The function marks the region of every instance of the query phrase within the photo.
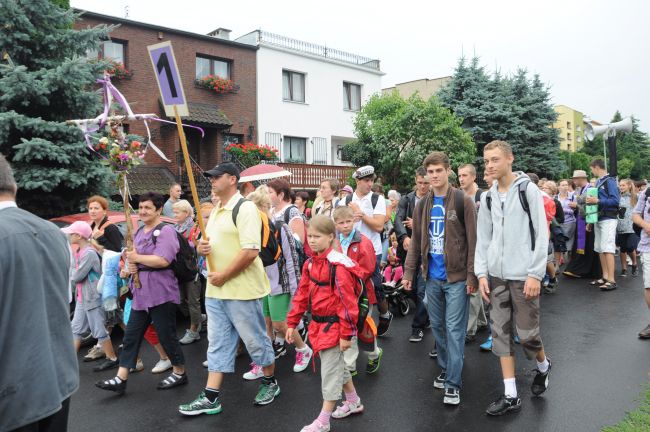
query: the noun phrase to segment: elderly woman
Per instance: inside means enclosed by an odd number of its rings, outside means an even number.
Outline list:
[[[197,279],[192,281],[186,282],[180,284],[181,303],[180,307],[184,315],[190,317],[190,328],[186,330],[185,334],[180,340],[180,344],[189,344],[200,340],[200,331],[202,319],[201,312],[201,286]],[[190,203],[186,200],[180,200],[172,205],[175,221],[174,229],[190,242],[192,242],[191,235],[195,225],[194,220],[194,211]]]
[[[121,252],[123,241],[123,237],[117,226],[109,222],[107,214],[108,210],[108,203],[107,199],[101,196],[96,195],[89,198],[87,202],[88,213],[90,218],[92,231],[92,238],[100,244],[103,248],[117,252]]]

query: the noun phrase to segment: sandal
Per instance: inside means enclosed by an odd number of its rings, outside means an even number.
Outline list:
[[[606,283],[606,281],[605,280],[601,278],[602,279],[592,280],[590,283],[591,286],[595,286],[598,285],[600,286]]]
[[[617,284],[614,282],[610,282],[608,281],[603,284],[599,286],[600,290],[605,291],[609,291],[617,289]]]
[[[163,390],[170,389],[188,383],[187,373],[183,373],[182,375],[177,375],[176,373],[172,373],[166,378],[159,382],[157,386],[158,389]]]

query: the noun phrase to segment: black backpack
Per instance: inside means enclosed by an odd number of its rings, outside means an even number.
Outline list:
[[[186,238],[174,229],[179,243],[179,250],[176,255],[174,260],[170,263],[169,267],[163,268],[153,268],[142,266],[147,271],[154,271],[172,269],[179,283],[189,282],[195,280],[198,274],[198,266],[196,250],[191,246]],[[167,225],[172,226],[166,223],[161,223],[154,228],[154,234],[156,230],[160,231]],[[155,247],[157,240],[157,235],[153,234],[152,237],[152,241]],[[138,229],[139,233],[144,227],[142,227]]]
[[[531,241],[531,250],[534,250],[535,246],[535,236],[533,224],[529,205],[526,194],[527,187],[530,182],[528,179],[519,183],[518,188],[518,194],[521,205],[528,217],[529,223],[529,229]],[[491,212],[491,195],[489,189],[486,196],[486,202],[488,210]]]
[[[264,267],[271,265],[277,262],[282,252],[280,247],[281,242],[279,238],[280,232],[273,223],[270,223],[268,216],[257,209],[262,222],[261,233],[261,247],[259,255]],[[239,210],[244,201],[249,201],[245,198],[241,198],[234,207],[232,213],[233,224],[237,227],[237,218]]]

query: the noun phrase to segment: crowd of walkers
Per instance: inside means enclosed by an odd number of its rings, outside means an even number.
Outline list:
[[[6,286],[35,277],[41,291],[59,282],[67,289],[56,292],[55,305],[34,302],[21,290],[0,311],[15,316],[42,311],[34,325],[55,336],[48,354],[57,365],[57,377],[38,379],[39,390],[18,383],[30,370],[3,370],[2,379],[11,391],[39,398],[34,408],[10,419],[0,414],[0,428],[10,430],[45,421],[65,431],[70,396],[79,384],[75,353],[89,333],[97,342],[84,357],[84,361],[101,360],[93,370],[101,372],[118,369],[112,376],[96,381],[97,388],[124,394],[131,374],[145,370],[139,351],[144,338],[160,356],[151,373],[169,373],[156,385],[161,391],[188,384],[186,361],[201,361],[208,374],[195,399],[177,407],[182,415],[216,414],[222,412],[222,387],[226,374],[233,374],[237,355],[250,356],[250,368],[242,379],[260,381],[254,404],[270,405],[282,390],[275,376],[275,363],[292,352],[293,372],[302,373],[316,357],[320,359],[322,406],[302,432],[329,431],[331,422],[366,410],[353,382],[361,352],[367,375],[379,372],[384,351],[380,339],[389,332],[393,318],[388,298],[400,289],[415,305],[408,342],[421,343],[431,328],[431,356],[439,366],[432,387],[441,390],[441,403],[457,406],[461,401],[464,348],[485,331],[480,348],[499,357],[504,389],[485,411],[494,417],[520,409],[514,355],[517,344],[536,367],[530,390],[536,397],[547,391],[552,363],[544,348],[540,328],[540,294],[553,295],[559,288],[558,274],[589,280],[589,284],[607,292],[617,288],[617,277],[636,277],[643,272],[646,303],[650,309],[650,210],[645,183],[611,177],[600,159],[591,162],[592,182],[585,171],[575,170],[571,179],[550,180],[512,169],[515,156],[507,142],[493,141],[484,147],[484,179],[479,183],[474,165],[461,165],[454,174],[448,156],[441,151],[429,154],[414,174],[414,188],[407,193],[383,189],[371,165],[354,170],[355,188],[324,178],[314,199],[305,191],[294,192],[288,180],[274,179],[242,194],[238,167],[225,162],[204,173],[212,184],[212,198],[195,209],[183,198],[180,184],[171,185],[168,199],[154,191],[138,196],[139,223],[131,250],[126,250],[122,232],[107,219],[108,201],[99,195],[87,199],[89,222],[75,222],[60,231],[15,206],[16,186],[8,163],[0,155],[0,239],[9,246],[0,252]],[[185,359],[182,346],[199,341],[204,335],[209,343],[204,359]],[[19,258],[30,254],[50,271],[40,279]],[[70,302],[75,304],[73,319],[49,316],[55,309],[63,311]],[[188,318],[189,326],[179,338],[176,323],[178,311]],[[118,348],[112,344],[111,332],[118,325],[125,333]],[[640,338],[650,338],[650,324],[639,333]],[[620,255],[620,273],[616,275],[615,254]],[[205,221],[205,234],[199,230],[198,217]],[[162,217],[173,218],[174,224],[162,222]]]

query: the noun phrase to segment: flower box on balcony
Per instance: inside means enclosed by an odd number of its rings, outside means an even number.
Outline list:
[[[133,74],[131,71],[127,70],[123,63],[116,61],[111,61],[107,67],[106,71],[113,79],[122,80],[131,78]]]
[[[245,144],[229,144],[225,149],[225,151],[238,160],[242,164],[247,167],[253,166],[258,164],[262,161],[276,161],[278,158],[277,154],[278,150],[269,146],[259,145],[252,143],[247,143]]]
[[[237,93],[241,87],[239,85],[235,84],[232,80],[213,75],[208,75],[208,76],[195,80],[195,85],[202,88],[208,89],[220,94],[229,93]]]

